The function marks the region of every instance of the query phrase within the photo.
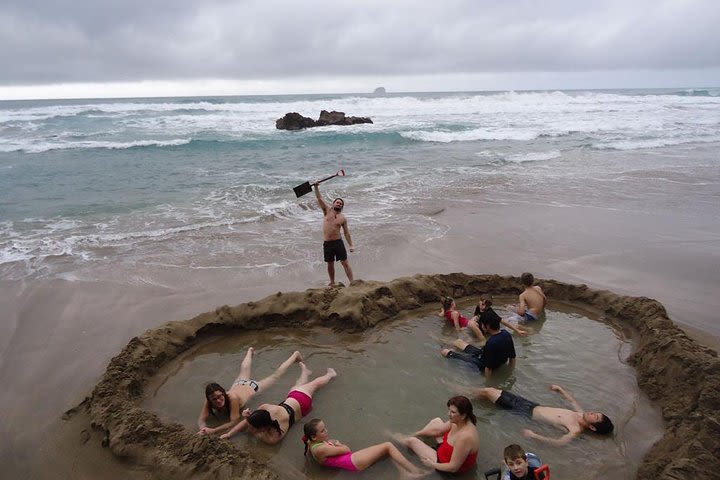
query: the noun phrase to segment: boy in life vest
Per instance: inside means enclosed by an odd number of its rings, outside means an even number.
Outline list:
[[[510,477],[503,477],[512,480],[530,480],[549,479],[549,469],[547,465],[537,466],[531,466],[528,461],[528,457],[523,448],[516,444],[511,444],[504,449],[504,460],[509,470],[507,473]]]

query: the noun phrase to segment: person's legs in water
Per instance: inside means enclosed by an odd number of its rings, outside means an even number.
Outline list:
[[[318,377],[311,381],[307,381],[311,372],[305,365],[303,362],[299,362],[303,371],[299,379],[293,387],[293,390],[299,391],[304,393],[311,397],[312,397],[316,390],[328,384],[331,379],[338,375],[333,368],[328,368],[326,374]]]
[[[252,359],[254,352],[254,347],[249,347],[247,352],[241,364],[240,372],[234,383],[234,384],[242,380],[251,380],[251,373]]]
[[[258,381],[259,386],[258,391],[261,389],[267,388],[276,382],[287,370],[293,363],[300,363],[303,361],[303,357],[299,351],[296,351],[286,360],[269,376]]]
[[[351,457],[352,462],[358,470],[364,470],[372,465],[388,456],[392,459],[395,465],[400,471],[418,475],[424,472],[413,464],[401,453],[399,449],[390,442],[385,442],[380,444],[374,445],[354,452]]]

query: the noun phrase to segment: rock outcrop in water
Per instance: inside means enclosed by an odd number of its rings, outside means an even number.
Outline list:
[[[350,331],[369,329],[400,314],[440,300],[441,295],[451,291],[455,297],[489,293],[497,295],[518,295],[519,278],[493,275],[469,275],[457,273],[446,275],[418,275],[386,283],[355,281],[350,288],[310,289],[303,292],[278,293],[261,300],[232,307],[224,306],[186,321],[173,321],[132,339],[119,355],[112,359],[105,373],[88,398],[66,415],[86,415],[86,422],[105,433],[105,443],[115,455],[148,467],[160,478],[239,479],[278,479],[267,463],[254,458],[250,452],[238,450],[233,443],[205,436],[199,436],[176,423],[163,423],[155,414],[142,409],[141,403],[148,381],[162,367],[199,342],[213,334],[292,326],[310,328],[321,326]],[[587,305],[604,312],[605,317],[634,329],[637,333],[630,361],[636,369],[639,387],[661,408],[666,425],[665,435],[648,451],[635,477],[640,480],[716,479],[720,464],[720,362],[715,352],[696,343],[670,321],[664,308],[659,302],[648,298],[620,296],[607,291],[590,290],[586,285],[571,285],[549,280],[538,282],[551,299]]]
[[[350,125],[368,123],[373,123],[371,119],[367,117],[357,117],[353,116],[347,117],[344,112],[340,112],[334,111],[330,112],[322,110],[317,121],[303,116],[296,112],[287,113],[284,117],[276,120],[276,129],[297,130],[314,127],[333,125]]]

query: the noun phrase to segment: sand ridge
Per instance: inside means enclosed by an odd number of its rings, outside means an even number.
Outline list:
[[[443,294],[458,297],[488,293],[496,295],[517,295],[520,291],[518,277],[455,273],[443,275],[416,275],[387,282],[355,281],[350,288],[309,289],[304,292],[279,292],[261,300],[232,307],[224,306],[184,321],[169,322],[132,339],[117,357],[111,360],[105,373],[90,395],[77,407],[67,412],[67,417],[86,416],[90,425],[104,434],[103,442],[116,455],[148,468],[158,478],[251,478],[270,479],[279,477],[265,462],[235,447],[232,443],[212,437],[201,437],[177,423],[163,423],[155,414],[142,409],[141,402],[147,382],[164,365],[211,334],[285,326],[309,328],[319,325],[354,331],[368,329],[401,313],[416,309],[428,303],[437,303]],[[712,478],[720,468],[720,363],[715,352],[691,339],[669,319],[664,307],[657,301],[643,297],[620,296],[611,292],[549,280],[539,280],[550,299],[587,305],[603,312],[608,319],[627,325],[638,333],[629,362],[636,368],[638,384],[661,408],[666,427],[665,434],[646,455],[636,475],[636,479]]]

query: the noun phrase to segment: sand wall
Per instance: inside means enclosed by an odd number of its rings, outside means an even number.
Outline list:
[[[519,278],[456,273],[445,275],[417,275],[385,283],[356,281],[351,288],[311,289],[304,292],[277,293],[261,300],[232,307],[224,306],[186,321],[173,321],[132,339],[119,355],[112,359],[103,377],[86,400],[67,414],[86,413],[93,427],[104,433],[104,443],[116,455],[149,468],[157,478],[193,478],[204,479],[249,478],[270,479],[279,477],[263,462],[255,459],[229,442],[210,437],[202,437],[178,424],[162,423],[156,414],[143,410],[140,406],[148,380],[165,364],[209,335],[225,331],[238,332],[275,326],[300,326],[307,328],[318,325],[351,330],[368,329],[403,312],[418,308],[429,302],[438,303],[441,295],[451,294],[456,297],[481,294],[514,295],[519,293]],[[639,386],[661,407],[666,426],[666,434],[649,450],[638,471],[636,479],[673,479],[714,478],[720,469],[720,363],[715,352],[692,340],[669,320],[664,307],[657,301],[642,297],[619,296],[608,291],[591,290],[584,285],[572,285],[550,280],[538,282],[551,300],[561,300],[590,306],[604,313],[606,317],[630,327],[638,333],[629,362],[636,367]]]

